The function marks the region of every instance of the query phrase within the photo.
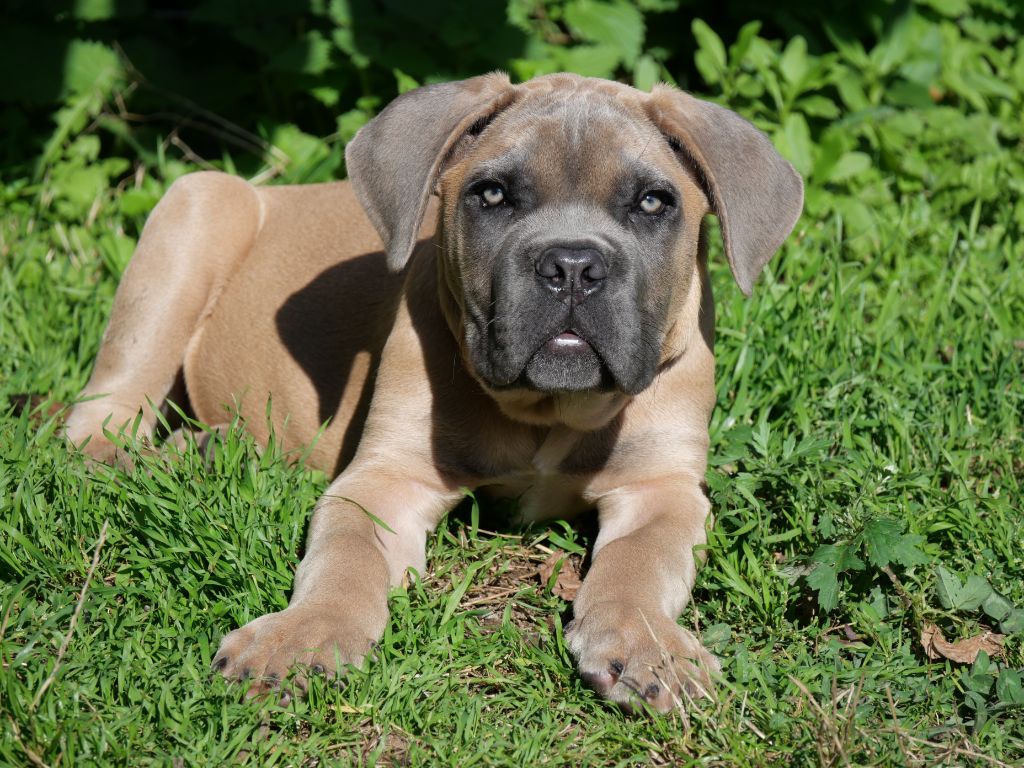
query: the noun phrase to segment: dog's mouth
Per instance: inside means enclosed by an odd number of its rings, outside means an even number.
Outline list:
[[[546,354],[569,356],[583,354],[587,352],[596,353],[592,346],[584,339],[572,330],[566,330],[549,339],[541,348]]]
[[[556,334],[543,343],[529,359],[517,383],[528,388],[544,392],[574,392],[612,389],[614,385],[611,374],[595,348],[575,330],[567,329]]]

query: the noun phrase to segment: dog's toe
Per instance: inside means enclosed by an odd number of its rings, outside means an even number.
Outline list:
[[[712,675],[720,670],[717,659],[704,648],[694,635],[663,616],[644,616],[637,610],[595,606],[591,613],[576,622],[567,638],[570,649],[577,658],[581,675],[587,684],[603,697],[631,712],[649,708],[665,713],[692,700],[713,696]]]
[[[371,641],[350,618],[303,608],[289,608],[283,611],[261,617],[224,637],[212,664],[213,670],[232,680],[247,681],[247,698],[259,696],[279,688],[282,680],[288,679],[289,689],[301,695],[307,690],[307,671],[332,677],[346,666],[360,664],[370,651]],[[289,672],[294,669],[298,671],[289,678]]]

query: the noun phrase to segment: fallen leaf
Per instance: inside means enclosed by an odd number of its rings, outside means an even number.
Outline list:
[[[558,573],[552,590],[555,595],[569,602],[573,601],[582,583],[580,575],[580,563],[578,558],[571,557],[561,550],[556,550],[536,569],[541,581],[545,585],[549,582],[557,567]]]
[[[955,662],[964,663],[973,663],[981,651],[985,651],[990,657],[1002,654],[1005,635],[987,631],[978,635],[951,643],[946,640],[941,630],[935,624],[926,623],[921,634],[921,643],[928,658],[934,660],[945,658]]]

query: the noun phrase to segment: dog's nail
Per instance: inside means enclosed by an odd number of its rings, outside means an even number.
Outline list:
[[[648,701],[653,701],[660,693],[660,686],[656,683],[651,683],[645,688],[643,696]]]
[[[241,672],[239,676],[239,680],[248,680],[252,675],[252,669],[249,667],[245,667]]]
[[[621,660],[615,659],[610,662],[609,667],[614,675],[618,676],[623,672],[624,668],[624,664]]]
[[[213,671],[218,672],[224,670],[227,665],[229,661],[229,657],[223,656],[214,660],[211,667]]]
[[[312,671],[317,674],[322,675],[325,673],[325,667],[321,664],[316,664],[312,666]]]
[[[611,674],[605,672],[591,673],[582,671],[581,676],[586,684],[602,696],[606,696],[613,686],[615,682]]]

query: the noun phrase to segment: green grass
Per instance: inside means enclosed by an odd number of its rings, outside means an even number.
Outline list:
[[[713,273],[719,302],[719,406],[712,425],[714,468],[707,474],[718,521],[686,624],[699,627],[724,664],[719,700],[665,718],[627,717],[599,701],[578,679],[561,639],[568,608],[533,573],[552,548],[579,553],[588,535],[561,526],[509,533],[489,508],[455,514],[432,538],[425,581],[392,596],[393,619],[377,658],[336,688],[316,681],[308,699],[287,705],[243,700],[240,688],[209,676],[209,663],[222,633],[285,603],[310,512],[326,478],[289,464],[273,448],[261,455],[243,434],[231,433],[209,472],[194,449],[181,458],[147,457],[131,475],[89,470],[55,437],[55,421],[5,407],[0,425],[0,595],[3,604],[0,762],[18,765],[224,764],[243,755],[253,764],[390,763],[473,765],[708,763],[719,765],[965,763],[1024,760],[1024,721],[1011,682],[1024,663],[1020,632],[1008,637],[1005,655],[989,668],[926,659],[917,637],[924,621],[938,622],[949,638],[970,636],[995,623],[978,610],[944,609],[936,590],[938,567],[982,577],[1017,606],[1024,605],[1021,532],[1024,288],[1022,249],[995,226],[969,233],[966,221],[935,221],[922,199],[882,212],[881,247],[864,257],[850,253],[837,220],[806,221],[748,302],[741,297],[718,259]],[[90,228],[19,204],[19,193],[3,219],[1,395],[35,391],[66,402],[82,384],[102,331],[118,268],[103,260],[94,233],[135,232],[139,222],[118,215],[114,195]],[[802,576],[819,545],[847,543],[866,523],[883,517],[905,523],[927,562],[889,568],[909,598],[905,605],[887,575],[871,563],[839,574],[838,606],[826,615]],[[104,522],[108,527],[74,632],[68,632]],[[59,246],[81,228],[81,253]]]

